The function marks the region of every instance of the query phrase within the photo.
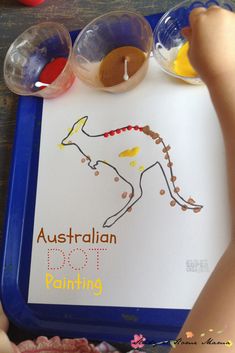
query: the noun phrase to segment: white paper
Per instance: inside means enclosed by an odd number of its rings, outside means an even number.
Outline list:
[[[206,87],[190,85],[169,77],[160,70],[152,57],[149,70],[143,82],[133,90],[122,94],[111,94],[91,89],[77,80],[69,91],[57,99],[44,100],[33,243],[28,302],[33,303],[160,308],[191,309],[199,294],[230,241],[230,227],[226,173],[225,154],[221,130]],[[188,208],[185,212],[178,204],[170,206],[171,199],[160,165],[145,170],[156,162],[161,163],[174,197],[184,203],[174,191],[162,143],[156,144],[154,139],[139,130],[127,130],[108,137],[94,137],[129,125],[142,127],[149,125],[150,129],[159,134],[166,146],[170,146],[169,155],[172,162],[173,175],[177,177],[174,185],[180,188],[180,194],[186,201],[191,198],[204,207],[197,214]],[[140,196],[140,175],[143,171],[141,182],[143,195],[133,206],[131,212],[119,213],[120,218],[111,216],[123,209],[129,199],[132,185],[135,190],[134,197]],[[139,153],[132,157],[118,157],[121,152],[133,149]],[[99,238],[104,242],[92,243],[92,234],[109,234]],[[161,190],[165,191],[165,195],[160,195]],[[73,125],[78,132],[71,130]]]

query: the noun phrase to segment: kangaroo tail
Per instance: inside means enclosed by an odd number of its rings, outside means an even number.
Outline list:
[[[151,130],[149,126],[144,126],[142,129],[143,133],[147,135],[152,138],[155,142],[155,144],[161,146],[163,154],[167,164],[167,168],[169,168],[169,176],[167,179],[167,173],[165,173],[164,169],[159,161],[158,163],[160,167],[164,176],[167,186],[169,192],[172,199],[170,203],[171,206],[175,206],[176,203],[180,205],[183,211],[184,210],[191,209],[195,212],[199,212],[203,207],[202,205],[196,204],[195,200],[191,197],[190,197],[186,201],[180,194],[180,188],[175,184],[176,180],[176,176],[174,176],[173,170],[172,165],[173,167],[173,163],[171,160],[170,156],[169,151],[171,148],[170,146],[165,144],[165,143],[159,134]]]

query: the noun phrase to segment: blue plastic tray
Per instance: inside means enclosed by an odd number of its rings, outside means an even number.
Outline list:
[[[183,310],[139,308],[62,305],[27,304],[28,293],[33,231],[39,155],[43,100],[35,97],[20,97],[19,101],[12,164],[9,185],[9,191],[1,259],[1,300],[6,313],[12,322],[19,326],[37,334],[50,335],[58,335],[66,337],[86,337],[91,340],[105,340],[121,342],[130,342],[134,334],[141,333],[146,337],[146,344],[166,340],[175,339],[190,310]],[[148,16],[147,19],[153,29],[162,14]],[[71,36],[74,41],[78,32],[73,32]],[[148,287],[145,294],[148,295]]]

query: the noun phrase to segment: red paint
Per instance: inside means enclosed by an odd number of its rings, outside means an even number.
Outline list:
[[[115,134],[119,134],[126,131],[127,130],[129,131],[133,129],[136,131],[140,131],[141,132],[143,131],[143,127],[141,127],[137,125],[133,126],[129,125],[129,126],[123,128],[119,128],[115,130],[110,130],[112,131],[106,132],[102,135],[106,138],[110,136],[114,136]]]
[[[43,83],[51,84],[60,74],[64,68],[67,62],[67,59],[62,57],[57,57],[59,58],[55,58],[54,60],[47,64],[45,66],[42,70],[39,77],[39,81]],[[41,89],[45,88],[46,86],[45,87],[41,87]]]
[[[39,5],[45,1],[46,0],[18,0],[19,2],[27,6],[35,6]]]

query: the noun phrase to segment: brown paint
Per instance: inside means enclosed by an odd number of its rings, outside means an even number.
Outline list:
[[[100,66],[99,75],[100,80],[105,87],[111,87],[124,82],[124,62],[126,58],[128,62],[127,70],[129,78],[135,74],[140,68],[143,64],[146,59],[146,56],[144,52],[138,48],[131,46],[123,46],[113,50],[105,56],[101,62]]]

